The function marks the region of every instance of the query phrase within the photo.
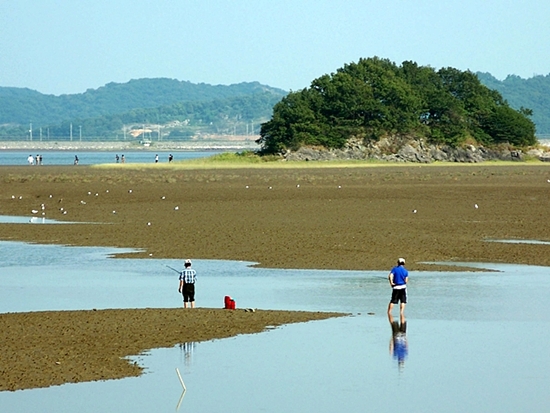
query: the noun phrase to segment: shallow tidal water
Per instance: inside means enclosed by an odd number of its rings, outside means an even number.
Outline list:
[[[117,163],[116,159],[116,155],[120,156],[124,154],[126,163],[154,163],[155,159],[155,155],[159,155],[159,163],[167,163],[169,155],[172,154],[174,161],[178,161],[210,157],[222,151],[155,151],[148,150],[136,151],[125,151],[121,152],[111,151],[76,151],[66,150],[64,151],[39,151],[43,158],[42,165],[74,165],[75,154],[79,159],[78,165],[91,165],[113,163]],[[23,150],[0,150],[0,165],[28,165],[28,156],[31,155],[36,157],[36,153]]]
[[[477,264],[495,272],[411,272],[406,334],[401,334],[397,343],[402,352],[390,352],[393,333],[385,311],[390,294],[385,271],[335,271],[258,269],[245,262],[194,260],[194,267],[198,272],[197,305],[201,307],[222,307],[224,295],[232,295],[239,308],[335,311],[350,313],[349,317],[282,326],[263,333],[153,350],[136,358],[147,371],[140,378],[63,385],[49,388],[0,393],[0,412],[172,412],[179,408],[181,412],[388,412],[403,410],[410,412],[546,412],[549,404],[550,355],[546,348],[550,338],[550,305],[544,295],[550,283],[550,270],[544,267],[492,264]],[[132,259],[112,259],[107,256],[125,250],[104,248],[46,246],[0,241],[0,312],[105,308],[180,307],[181,303],[176,273],[165,266],[181,268],[182,260]],[[184,399],[175,368],[180,370],[187,389]]]

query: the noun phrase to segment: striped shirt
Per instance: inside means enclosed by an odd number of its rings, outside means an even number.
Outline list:
[[[196,272],[194,269],[188,268],[183,270],[180,274],[179,280],[182,281],[187,284],[194,284],[196,281]]]

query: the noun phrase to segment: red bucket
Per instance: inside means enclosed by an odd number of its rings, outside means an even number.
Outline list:
[[[231,302],[232,300],[230,296],[225,296],[224,299],[224,309],[231,309]]]

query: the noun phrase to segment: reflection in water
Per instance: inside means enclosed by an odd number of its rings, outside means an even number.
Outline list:
[[[391,313],[388,313],[389,322],[391,326],[392,330],[392,336],[390,340],[390,353],[393,357],[398,363],[398,367],[401,372],[404,368],[404,364],[408,354],[408,343],[406,335],[407,323],[404,315],[400,315],[400,322],[395,321]]]
[[[180,343],[179,346],[182,356],[182,360],[187,370],[191,365],[192,363],[192,358],[193,354],[196,344],[195,342],[187,342],[185,343]]]
[[[186,342],[184,343],[180,343],[179,346],[182,355],[184,365],[186,369],[190,368],[192,360],[192,356],[195,348],[196,342]],[[180,370],[176,368],[177,375],[181,383],[183,389],[176,407],[176,411],[178,411],[182,403],[184,397],[186,393],[186,387],[179,371]]]

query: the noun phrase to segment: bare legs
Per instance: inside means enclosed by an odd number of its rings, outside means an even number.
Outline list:
[[[400,319],[404,319],[404,312],[406,304],[402,302],[400,304]],[[391,314],[394,304],[390,302],[388,306],[388,311],[387,309],[388,315],[388,317],[391,317]]]

